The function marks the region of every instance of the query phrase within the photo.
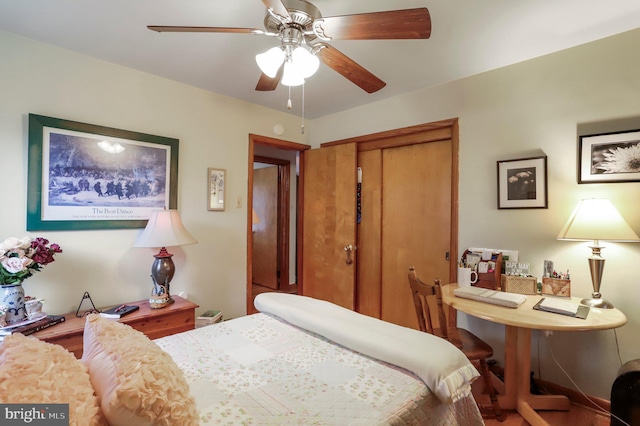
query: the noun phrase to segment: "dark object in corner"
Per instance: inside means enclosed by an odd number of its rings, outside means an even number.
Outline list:
[[[612,386],[611,393],[611,426],[621,426],[627,424],[631,426],[640,426],[640,359],[627,362],[618,370],[618,375]]]

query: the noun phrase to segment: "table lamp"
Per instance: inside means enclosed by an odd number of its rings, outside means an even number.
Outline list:
[[[603,199],[587,199],[581,201],[573,212],[562,230],[558,236],[558,240],[581,241],[594,241],[594,245],[590,247],[593,253],[588,260],[591,274],[593,289],[592,297],[584,299],[580,302],[588,306],[600,308],[614,308],[612,304],[601,297],[600,288],[605,259],[601,257],[601,251],[604,247],[600,246],[600,241],[623,242],[639,242],[640,239],[618,212],[609,200]]]
[[[153,210],[145,228],[135,240],[134,247],[145,247],[160,248],[151,267],[151,277],[154,285],[153,296],[150,300],[151,308],[159,308],[174,302],[170,294],[170,282],[175,272],[175,266],[172,260],[173,255],[167,251],[166,246],[179,246],[197,243],[197,241],[184,227],[177,210]]]

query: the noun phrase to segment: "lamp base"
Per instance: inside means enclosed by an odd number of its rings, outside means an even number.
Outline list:
[[[585,298],[580,301],[581,304],[591,307],[603,309],[613,309],[614,307],[612,303],[604,299],[600,298]]]
[[[174,299],[170,296],[170,282],[174,275],[175,271],[175,266],[172,260],[172,254],[167,251],[163,246],[158,254],[154,255],[155,259],[151,269],[151,276],[153,283],[153,288],[151,298],[149,299],[150,307],[153,309],[158,309],[174,303]]]

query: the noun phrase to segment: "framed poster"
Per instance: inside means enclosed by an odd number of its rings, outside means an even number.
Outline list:
[[[209,211],[224,211],[225,207],[224,203],[225,199],[225,185],[226,173],[224,169],[212,168],[208,168],[208,202],[207,207]]]
[[[633,182],[640,181],[640,130],[594,135],[580,136],[578,150],[578,183],[600,183]]]
[[[547,157],[545,156],[527,158],[501,161],[497,161],[498,183],[498,209],[548,208],[547,201]]]
[[[144,227],[152,209],[177,208],[178,139],[169,138],[37,115],[29,113],[29,145],[27,213],[27,230],[74,230],[136,228]]]

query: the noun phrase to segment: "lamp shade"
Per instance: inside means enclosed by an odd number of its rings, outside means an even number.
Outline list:
[[[146,226],[140,235],[135,239],[134,247],[160,247],[179,246],[197,243],[197,241],[187,230],[184,226],[181,220],[177,210],[153,210]]]
[[[605,199],[587,199],[580,202],[561,231],[557,238],[561,240],[584,241],[597,240],[617,242],[639,242],[640,238],[626,222],[618,212],[610,201]]]

